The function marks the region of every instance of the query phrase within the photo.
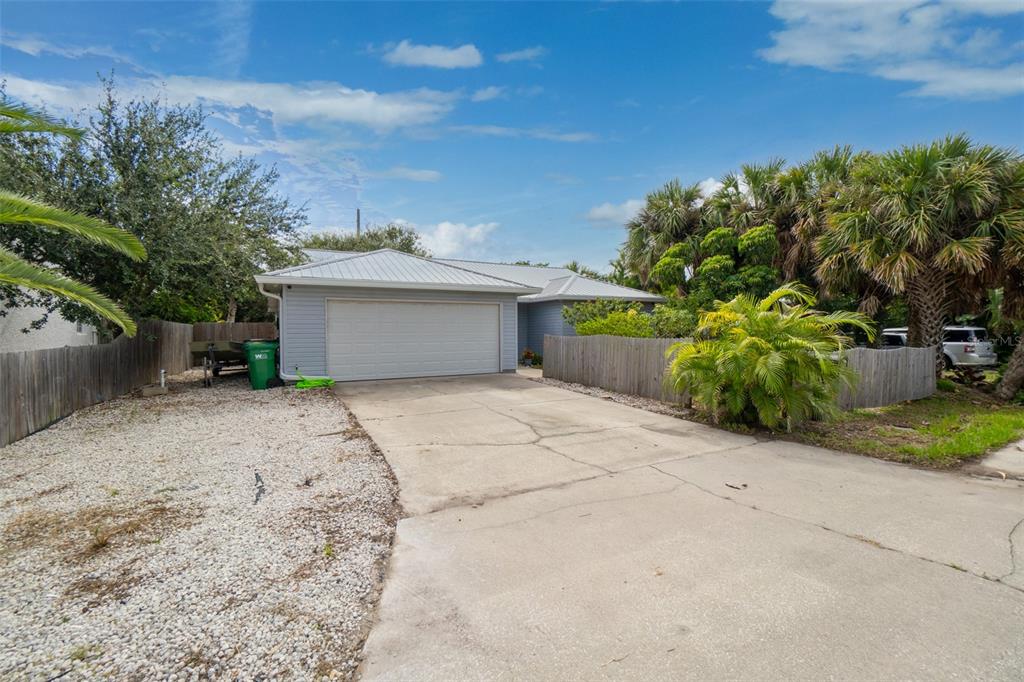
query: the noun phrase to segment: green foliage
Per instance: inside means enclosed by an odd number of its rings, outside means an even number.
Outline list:
[[[772,264],[779,252],[779,245],[774,225],[764,225],[752,228],[741,235],[738,240],[738,251],[744,263],[751,266],[758,265],[766,266]]]
[[[581,336],[596,335],[606,335],[630,337],[654,337],[654,331],[651,316],[634,310],[613,312],[603,317],[588,320],[576,326],[576,333]]]
[[[59,239],[68,234],[98,246],[114,250],[135,261],[146,259],[146,250],[134,235],[114,227],[99,219],[74,211],[63,210],[16,193],[0,190],[0,226],[8,226],[8,243],[24,243],[34,234],[25,227],[41,228],[46,238]],[[129,315],[113,301],[89,285],[51,269],[51,261],[44,259],[38,265],[4,247],[0,247],[0,289],[7,307],[16,307],[20,301],[33,298],[32,292],[77,306],[100,319],[115,323],[129,336],[135,335],[136,325]],[[82,139],[83,131],[66,125],[30,108],[0,99],[0,133],[7,135],[14,133],[54,133],[76,140]],[[24,156],[23,150],[13,156]]]
[[[949,379],[943,378],[938,378],[936,381],[936,385],[938,390],[946,392],[951,392],[955,391],[957,386],[955,382]]]
[[[605,276],[593,269],[574,260],[566,264],[564,267],[569,270],[581,276],[592,279],[602,281],[607,280]]]
[[[571,326],[576,328],[581,324],[588,321],[604,317],[613,312],[642,311],[642,305],[637,302],[631,302],[617,299],[613,300],[603,299],[599,300],[578,302],[570,306],[565,306],[562,311],[563,319]]]
[[[719,227],[708,232],[700,242],[700,249],[703,255],[711,257],[718,256],[724,256],[731,257],[736,252],[738,241],[735,231],[727,227]]]
[[[728,283],[728,288],[738,293],[745,293],[756,298],[760,298],[769,294],[778,284],[779,271],[768,265],[743,266]]]
[[[16,223],[0,224],[0,239],[13,253],[38,265],[46,264],[118,301],[130,316],[192,321],[201,313],[209,319],[267,319],[266,300],[259,294],[252,276],[265,270],[297,263],[296,238],[306,212],[276,194],[277,171],[265,171],[252,160],[225,157],[218,137],[206,128],[206,117],[199,108],[167,106],[157,99],[120,102],[112,83],[108,82],[84,138],[59,144],[40,136],[0,136],[0,186],[76,214],[91,216],[132,235],[131,241],[144,243],[149,256],[147,262],[132,261],[132,255],[111,254],[104,246],[81,239],[70,242],[52,230],[28,231]],[[14,290],[0,291],[0,305],[40,305],[74,320],[97,322],[95,311],[48,296],[22,296]]]
[[[696,278],[705,286],[712,289],[720,288],[735,272],[735,262],[729,255],[716,255],[704,260],[698,267],[696,271]]]
[[[807,287],[796,283],[778,288],[760,301],[743,294],[702,315],[694,342],[677,344],[670,349],[669,380],[678,392],[688,391],[699,405],[716,420],[723,416],[730,420],[776,428],[783,424],[787,430],[808,419],[832,417],[836,412],[835,395],[842,384],[852,384],[856,376],[845,364],[832,357],[850,346],[850,339],[841,332],[844,327],[853,326],[871,333],[870,321],[858,313],[839,312],[824,314],[810,308],[816,302]]]
[[[364,252],[387,248],[420,256],[430,256],[429,251],[422,245],[421,236],[412,227],[395,223],[379,226],[370,226],[358,236],[353,232],[323,232],[306,235],[302,240],[303,248]]]
[[[697,326],[697,317],[692,311],[663,304],[655,305],[651,317],[652,328],[655,336],[661,338],[682,338],[691,336]]]

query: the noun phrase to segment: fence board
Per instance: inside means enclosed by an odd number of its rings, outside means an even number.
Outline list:
[[[233,341],[240,342],[251,339],[278,339],[278,333],[276,324],[272,322],[242,323],[197,323],[193,325],[193,341]]]
[[[666,353],[669,347],[684,339],[649,339],[607,336],[548,336],[544,338],[543,376],[563,381],[599,387],[607,390],[673,402],[687,402],[688,396],[674,391],[664,385],[664,372],[667,364]]]
[[[0,353],[0,448],[47,426],[81,408],[108,400],[159,380],[159,369],[166,369],[169,374],[177,374],[191,368],[189,348],[193,331],[192,325],[160,321],[143,321],[135,338],[120,337],[108,344],[47,349],[33,351]]]
[[[656,339],[600,336],[544,336],[543,376],[563,381],[598,387],[617,392],[673,402],[687,402],[686,394],[678,394],[665,386],[664,377],[667,364],[666,352],[670,346],[685,339]],[[850,409],[881,406],[931,396],[937,388],[934,368],[935,348],[897,348],[882,350],[856,347],[846,353],[846,360],[860,377],[854,389],[841,389],[837,402],[841,409]]]

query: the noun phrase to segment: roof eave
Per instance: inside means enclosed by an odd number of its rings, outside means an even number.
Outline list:
[[[617,300],[659,303],[665,302],[667,299],[663,297],[655,295],[650,295],[641,297],[631,296],[596,295],[564,294],[553,294],[546,296],[527,295],[520,298],[525,298],[528,302],[537,302],[557,300],[572,300],[577,301],[600,300]]]
[[[520,295],[538,293],[543,290],[535,287],[519,286],[496,286],[465,284],[395,282],[372,280],[354,280],[346,279],[261,275],[256,275],[255,279],[257,283],[272,284],[310,285],[344,288],[367,288],[452,291],[482,292],[487,293],[510,293]]]

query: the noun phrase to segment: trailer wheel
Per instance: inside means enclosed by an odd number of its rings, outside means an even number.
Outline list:
[[[219,377],[221,373],[222,367],[219,365],[215,365],[212,370],[212,373],[214,377]]]

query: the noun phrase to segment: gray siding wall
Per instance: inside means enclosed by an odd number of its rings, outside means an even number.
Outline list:
[[[545,334],[561,336],[575,336],[575,329],[563,320],[562,313],[564,303],[560,301],[550,301],[523,305],[526,309],[528,330],[526,334],[520,336],[520,352],[527,346],[539,354],[543,354],[543,338]]]
[[[499,294],[472,292],[334,287],[302,285],[284,286],[282,310],[280,316],[281,368],[283,373],[289,375],[326,376],[326,298],[407,300],[492,302],[501,304],[501,371],[514,371],[517,364],[517,298],[515,294]]]

